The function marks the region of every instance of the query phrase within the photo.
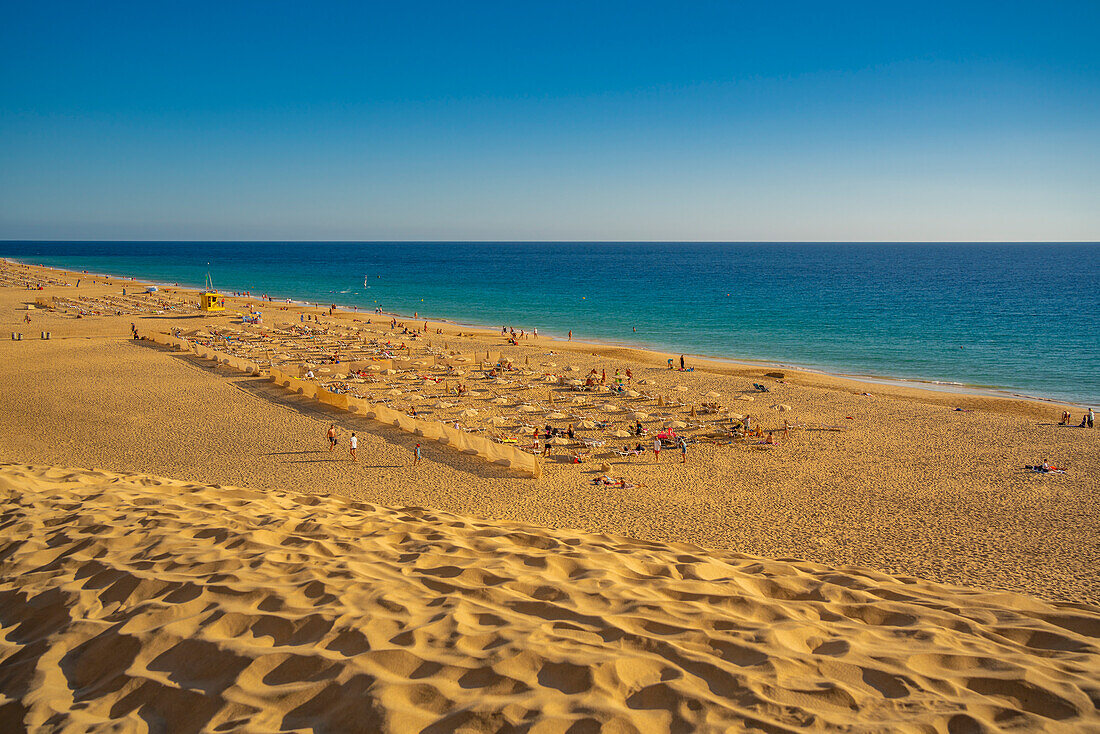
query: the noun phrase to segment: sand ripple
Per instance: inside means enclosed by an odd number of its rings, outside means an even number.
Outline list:
[[[475,731],[592,732],[860,730],[865,731],[1076,731],[1100,727],[1100,607],[1050,603],[1017,594],[976,591],[855,569],[705,551],[695,546],[660,544],[478,520],[417,508],[389,509],[332,498],[190,484],[143,475],[6,465],[0,467],[0,729],[228,731]]]

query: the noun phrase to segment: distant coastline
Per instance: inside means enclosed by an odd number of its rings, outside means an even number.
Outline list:
[[[567,335],[540,330],[540,336],[559,342],[568,342],[574,345],[590,345],[595,348],[616,348],[659,353],[671,356],[682,353],[688,360],[702,360],[740,366],[794,370],[856,381],[872,385],[888,385],[936,392],[1030,401],[1087,408],[1096,404],[1086,400],[1069,400],[1055,396],[1028,393],[996,386],[826,369],[816,365],[782,361],[683,351],[666,345],[656,345],[638,341],[611,340],[589,337],[568,339]],[[132,282],[139,285],[201,291],[201,284],[161,281],[126,274],[77,270],[32,262],[20,258],[2,257],[8,262],[37,267],[45,267],[79,277],[107,278]],[[251,298],[262,303],[284,303],[305,307],[326,308],[334,304],[341,312],[371,316],[375,312],[362,310],[353,304],[344,304],[334,300],[326,303],[287,296],[276,296],[269,293],[270,301],[264,301],[252,293]],[[497,327],[489,324],[443,317],[417,312],[417,319],[442,324],[447,324],[479,331],[494,332]],[[383,309],[379,315],[401,319],[413,319],[413,314]],[[234,294],[244,293],[233,289]]]

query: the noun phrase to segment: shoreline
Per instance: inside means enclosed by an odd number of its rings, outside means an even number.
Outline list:
[[[87,466],[264,490],[290,486],[377,504],[436,508],[465,515],[749,553],[879,569],[888,573],[1074,601],[1098,599],[1094,478],[1099,471],[1098,433],[1058,423],[1062,408],[1034,401],[884,385],[785,369],[781,380],[764,367],[694,359],[695,372],[667,371],[665,353],[552,340],[523,339],[514,347],[495,331],[436,322],[414,340],[389,326],[391,317],[364,314],[225,296],[227,311],[200,313],[193,290],[167,286],[148,296],[141,280],[94,276],[73,289],[74,274],[39,267],[5,266],[2,316],[11,331],[28,332],[25,339],[0,342],[11,371],[3,396],[0,460],[49,466]],[[473,367],[423,376],[417,368],[347,381],[347,389],[396,411],[459,426],[516,445],[542,423],[561,431],[573,424],[581,441],[554,444],[536,480],[376,420],[333,409],[238,370],[131,339],[137,328],[241,339],[236,357],[270,365],[315,363],[320,382],[337,380],[344,351],[350,363],[405,341],[417,354],[450,354],[475,363],[488,352],[514,361],[517,371],[498,382]],[[616,397],[613,390],[577,391],[560,386],[562,377],[629,369],[638,388]],[[690,442],[685,454],[643,450],[662,427],[680,429]],[[761,435],[724,438],[726,424],[749,418]],[[239,318],[250,309],[265,312],[259,328],[242,327]],[[1024,468],[1046,461],[1066,473],[1039,474]],[[323,436],[334,423],[341,439],[335,452]],[[349,433],[358,432],[359,462],[347,452]],[[26,305],[54,299],[57,308],[26,311]],[[600,474],[625,483],[623,487],[596,484]],[[631,433],[641,421],[644,439]],[[422,442],[423,462],[412,452]]]
[[[1097,403],[1078,400],[1068,400],[1052,396],[1034,395],[1009,389],[956,382],[855,372],[832,371],[822,367],[769,360],[682,352],[684,357],[695,362],[719,367],[778,371],[785,370],[830,379],[850,381],[866,385],[916,390],[940,396],[965,396],[1037,403],[1055,407],[1071,407],[1079,410],[1094,407]],[[558,345],[574,345],[604,350],[621,350],[675,359],[681,352],[667,350],[667,346],[603,340],[597,338],[573,339],[541,332],[538,340]],[[126,281],[142,285],[176,289],[197,295],[203,290],[198,286],[143,279],[135,276],[75,270],[28,262],[4,256],[5,262],[28,267],[42,268],[61,274],[79,277],[95,277]],[[495,328],[487,325],[447,318],[418,316],[414,320],[438,327],[447,326],[477,331],[479,336],[498,337],[499,333]],[[226,297],[259,304],[280,304],[301,308],[315,308],[328,311],[328,305],[286,297],[267,300],[254,296],[232,296],[222,293]],[[351,316],[385,316],[403,320],[413,320],[411,315],[385,310],[378,313],[336,303],[336,311]]]

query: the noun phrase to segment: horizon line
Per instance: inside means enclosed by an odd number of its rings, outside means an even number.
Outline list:
[[[120,239],[86,238],[0,239],[0,244],[24,242],[45,243],[97,242],[110,243],[147,243],[170,244],[205,243],[320,243],[343,244],[584,244],[964,244],[1070,244],[1093,245],[1100,244],[1100,240],[865,240],[628,240],[603,240],[569,239],[564,240],[480,239],[430,240],[408,239],[383,239],[367,240],[345,239],[263,239],[259,238],[229,239]]]

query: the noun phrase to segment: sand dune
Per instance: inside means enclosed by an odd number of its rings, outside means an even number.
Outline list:
[[[5,464],[0,469],[0,729],[228,731],[467,731],[598,732],[723,731],[1078,731],[1100,727],[1100,609],[1008,593],[976,591],[857,569],[756,557],[509,523],[491,523],[418,508],[390,509],[328,497],[192,484],[138,475]]]

